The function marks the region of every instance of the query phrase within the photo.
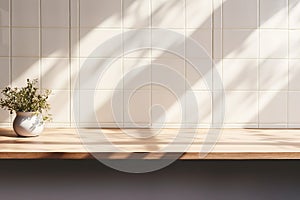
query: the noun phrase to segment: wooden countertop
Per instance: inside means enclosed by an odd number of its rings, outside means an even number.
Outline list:
[[[162,150],[166,147],[178,136],[178,129],[166,129],[159,131],[152,129],[101,129],[106,139],[96,137],[100,131],[99,129],[81,129],[84,134],[79,135],[75,129],[46,129],[40,136],[28,138],[17,137],[12,129],[2,129],[0,131],[0,159],[89,159],[94,158],[87,149],[96,149],[93,153],[97,153],[98,158],[107,159],[164,159],[173,158],[178,155],[177,150],[182,153],[179,159],[280,159],[300,159],[300,130],[296,129],[223,129],[215,144],[206,142],[208,131],[207,129],[197,129],[195,135],[191,129],[186,129],[179,136],[183,139],[174,143],[168,151]],[[204,142],[213,148],[209,153],[199,154],[200,151]],[[193,141],[192,145],[185,144],[185,141]],[[83,141],[87,144],[91,146],[83,145]],[[185,147],[189,147],[186,150],[182,151]]]

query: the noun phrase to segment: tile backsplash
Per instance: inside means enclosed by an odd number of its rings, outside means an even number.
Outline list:
[[[0,0],[0,90],[9,85],[14,87],[24,85],[27,78],[40,78],[40,87],[54,90],[50,100],[52,107],[53,121],[47,125],[54,127],[75,127],[74,107],[76,102],[80,102],[78,118],[79,125],[93,127],[100,125],[104,127],[133,127],[137,125],[141,127],[179,127],[183,124],[188,126],[196,125],[193,117],[196,113],[198,120],[197,127],[209,127],[215,117],[211,112],[221,102],[225,103],[224,127],[277,128],[300,128],[300,111],[299,107],[300,95],[300,0],[109,0]],[[203,47],[204,51],[200,53],[191,50],[186,40],[178,41],[171,38],[161,38],[161,43],[169,46],[181,44],[185,56],[209,69],[215,69],[222,80],[226,99],[218,99],[220,88],[216,86],[216,73],[199,74],[187,60],[162,49],[148,48],[133,52],[126,52],[133,46],[154,44],[153,33],[160,28],[167,29],[192,39]],[[94,77],[99,65],[104,63],[117,52],[125,53],[114,61],[103,75],[95,88],[89,86],[89,81],[96,81],[99,77]],[[6,111],[0,110],[0,127],[10,126],[13,119]],[[104,52],[95,54],[95,50],[114,36],[121,36],[113,39],[114,45],[107,45]],[[147,37],[141,38],[137,35],[130,37],[124,33],[131,30],[145,31]],[[180,80],[166,71],[162,71],[156,66],[167,67],[185,79]],[[165,80],[173,86],[174,91],[155,83],[155,80]],[[94,99],[93,113],[85,109],[85,105],[89,103],[88,99]],[[150,83],[137,89],[135,84],[144,81]],[[78,89],[82,95],[77,101],[74,95]],[[117,97],[117,105],[111,101]],[[190,87],[184,80],[190,81]],[[212,91],[207,87],[212,84]]]

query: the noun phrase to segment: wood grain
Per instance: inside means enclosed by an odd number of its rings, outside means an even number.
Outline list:
[[[177,159],[188,160],[215,159],[219,160],[234,159],[242,160],[257,159],[300,159],[300,129],[223,129],[215,140],[208,140],[209,133],[207,129],[185,129],[180,132],[176,129],[165,129],[161,130],[151,129],[127,129],[123,130],[119,129],[79,129],[80,133],[75,129],[46,129],[40,137],[25,138],[19,137],[10,129],[1,128],[0,131],[0,159],[93,159],[94,157],[104,159]]]

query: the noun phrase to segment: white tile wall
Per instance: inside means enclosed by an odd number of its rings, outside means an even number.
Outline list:
[[[13,58],[12,61],[11,65],[12,71],[12,77],[11,75],[12,81],[12,86],[15,87],[20,87],[26,84],[26,78],[33,79],[39,78],[40,72],[40,60],[37,58]]]
[[[300,124],[300,119],[299,115],[300,109],[299,104],[300,92],[289,92],[288,101],[288,123],[291,125],[295,125]]]
[[[291,59],[289,62],[289,90],[294,91],[300,91],[300,59]]]
[[[212,122],[212,96],[211,92],[205,91],[187,91],[185,94],[186,109],[185,114],[185,122],[188,124],[192,124],[196,122],[198,122],[199,125],[207,128]],[[194,103],[194,100],[196,100],[196,103]]]
[[[185,97],[177,97],[171,92],[167,90],[163,89],[159,90],[153,90],[152,93],[152,124],[155,126],[163,126],[166,124],[177,125],[181,123],[182,123],[184,114],[184,109],[182,105],[183,100],[180,100]],[[177,93],[183,93],[183,91],[179,92]]]
[[[44,28],[42,31],[42,56],[45,57],[61,57],[68,58],[69,56],[69,31],[68,29],[48,28]]]
[[[298,48],[300,43],[300,30],[290,30],[289,33],[289,58],[298,58],[299,60],[300,56],[300,49]]]
[[[223,33],[223,57],[226,58],[256,58],[258,57],[259,47],[258,49],[259,41],[259,36],[258,32],[254,29],[250,30],[240,29],[232,29],[230,30],[224,30]]]
[[[183,0],[152,0],[152,26],[154,27],[167,28],[184,28],[185,26],[185,1]]]
[[[109,28],[113,27],[117,28],[121,27],[122,20],[121,17],[121,0],[110,0],[109,4],[106,0],[80,0],[80,26],[83,27],[93,28],[98,27],[109,27]]]
[[[151,124],[151,91],[149,90],[139,90],[135,92],[129,91],[125,91],[124,94],[124,123],[128,124],[132,124],[136,123],[137,125],[149,127]]]
[[[39,78],[41,87],[54,90],[51,98],[53,119],[52,126],[71,126],[74,122],[72,109],[73,103],[73,89],[82,89],[80,103],[85,106],[89,99],[94,98],[96,119],[92,118],[93,113],[81,107],[80,114],[80,125],[85,126],[97,126],[98,121],[103,126],[124,126],[132,127],[136,124],[143,127],[160,126],[166,121],[166,127],[177,127],[183,122],[192,123],[195,106],[199,109],[199,126],[208,127],[212,119],[217,123],[221,123],[217,116],[212,116],[212,107],[223,101],[216,96],[221,88],[216,84],[217,73],[198,74],[189,62],[163,50],[145,49],[118,57],[100,81],[95,77],[102,63],[114,55],[126,52],[131,46],[148,45],[156,41],[151,35],[160,28],[166,28],[193,39],[206,50],[207,54],[190,51],[190,46],[173,38],[161,38],[160,43],[165,46],[180,44],[184,54],[198,64],[208,69],[216,69],[225,89],[225,102],[226,114],[224,123],[226,127],[300,127],[299,107],[300,97],[300,2],[296,0],[126,0],[28,0],[0,0],[0,88],[10,85],[15,86],[24,85],[27,78]],[[127,103],[129,94],[133,92],[134,83],[145,81],[150,82],[162,80],[173,86],[184,104],[182,105],[171,92],[152,83],[140,89],[132,97],[130,103]],[[103,51],[93,52],[104,42],[127,31],[142,30],[149,34],[147,38],[142,38],[135,35],[114,39],[114,44],[106,44]],[[158,64],[167,65],[192,84],[191,89],[180,79],[171,77],[170,73],[152,68]],[[0,126],[12,125],[8,113],[0,110]],[[111,101],[114,93],[118,103],[112,110]],[[133,69],[137,71],[124,79],[121,78]],[[91,91],[93,80],[97,83],[96,92]],[[194,93],[197,104],[192,106],[191,97]],[[208,86],[213,82],[214,90],[212,96]],[[128,111],[129,109],[133,122],[129,118]],[[141,68],[142,64],[149,68]],[[162,104],[161,108],[155,104]]]
[[[42,27],[68,27],[69,25],[69,0],[41,0],[41,21]]]
[[[53,115],[52,123],[56,123],[58,127],[59,126],[65,126],[70,123],[70,96],[69,91],[62,91],[54,90],[53,89],[52,94],[49,99],[49,103],[51,104],[51,112]]]
[[[270,29],[266,30],[261,30],[260,33],[260,57],[263,58],[288,58],[288,30],[279,30]]]
[[[260,69],[259,73],[260,79],[260,89],[263,90],[273,90],[278,91],[287,90],[288,86],[288,73],[289,69],[288,60],[284,59],[265,59],[260,61]]]
[[[2,89],[9,85],[10,83],[10,62],[9,58],[7,58],[3,57],[5,58],[0,58],[0,70],[1,68],[0,78],[1,82],[0,83],[0,88]]]
[[[40,9],[40,0],[25,0],[27,1],[21,0],[13,0],[12,3],[12,26],[19,27],[39,27],[40,19],[39,15]]]
[[[204,29],[208,29],[212,27],[212,15],[213,5],[211,1],[201,0],[186,0],[186,27],[189,28],[197,29],[199,28]]]
[[[9,37],[10,37],[9,35],[10,31],[9,33],[9,28],[0,28],[0,56],[7,57],[9,56],[9,52],[10,50],[9,45],[10,47],[9,40],[10,42]]]
[[[116,50],[121,52],[120,47],[118,49],[114,48],[114,46],[110,45],[106,46],[105,51],[98,52],[100,51],[95,51],[98,53],[94,54],[93,53],[101,44],[110,39],[114,36],[118,35],[122,33],[121,29],[86,29],[82,28],[81,30],[80,28],[80,56],[83,57],[110,57],[115,54]],[[121,46],[122,44],[121,38],[114,40],[115,44]]]
[[[258,117],[257,113],[258,103],[258,94],[257,92],[235,91],[229,91],[231,92],[226,92],[225,97],[225,124],[240,124],[240,126],[247,127],[255,125],[258,123]]]
[[[257,21],[257,16],[258,12],[257,5],[258,1],[256,0],[230,0],[226,1],[223,1],[223,23],[224,28],[255,28],[258,26]]]
[[[40,44],[39,37],[39,29],[37,28],[12,28],[12,56],[27,57],[39,57],[39,48]]]
[[[202,90],[209,90],[209,85],[211,85],[211,79],[209,80],[205,79],[205,76],[211,76],[207,74],[201,74],[204,73],[200,71],[200,72],[193,66],[190,63],[186,62],[186,75],[185,75],[187,83],[186,84],[186,90],[195,90],[193,91]],[[206,68],[210,68],[212,67],[212,63],[211,60],[205,59],[196,59],[195,61],[201,65],[206,66],[208,67]]]
[[[289,27],[292,29],[299,29],[300,27],[300,2],[297,0],[289,0]]]
[[[287,92],[275,92],[271,91],[273,92],[260,92],[259,99],[259,119],[260,127],[265,128],[272,127],[274,124],[274,127],[283,127],[281,128],[287,127],[287,114],[288,112],[287,107],[288,109],[287,102]]]
[[[223,83],[226,91],[227,90],[238,90],[242,91],[246,90],[250,91],[254,91],[258,89],[258,64],[257,60],[253,59],[224,59],[223,62]]]
[[[288,0],[260,0],[260,23],[262,28],[288,28]]]
[[[148,0],[142,0],[138,1],[134,0],[124,0],[123,3],[123,26],[126,28],[141,28],[150,27],[151,23],[150,17],[151,13],[151,2]]]
[[[8,0],[0,0],[0,6],[1,4],[0,11],[0,17],[1,15],[0,22],[0,26],[9,26],[10,20],[10,1]]]
[[[69,59],[59,58],[44,58],[42,59],[41,68],[41,74],[43,78],[41,84],[42,82],[42,88],[50,88],[56,90],[70,90],[70,74]]]

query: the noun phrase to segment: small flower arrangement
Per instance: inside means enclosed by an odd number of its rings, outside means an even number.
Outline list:
[[[50,121],[51,119],[51,114],[47,113],[50,109],[50,105],[48,102],[49,95],[51,94],[51,90],[47,90],[41,91],[36,87],[38,80],[37,79],[31,80],[27,79],[27,85],[26,87],[16,88],[7,87],[3,90],[0,92],[2,93],[4,97],[0,99],[0,107],[11,112],[10,113],[11,115],[14,111],[17,112],[32,112],[38,115],[38,114],[42,114],[44,122],[45,121]]]

